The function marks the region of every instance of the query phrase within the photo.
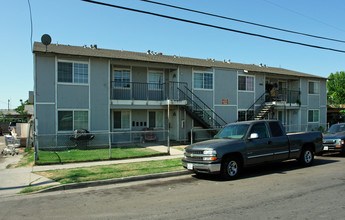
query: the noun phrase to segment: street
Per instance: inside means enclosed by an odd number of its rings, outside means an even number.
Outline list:
[[[214,176],[201,176],[189,175],[164,179],[122,184],[84,189],[31,195],[23,195],[14,197],[0,198],[0,219],[344,219],[345,207],[345,158],[335,155],[328,155],[316,158],[314,166],[302,169],[296,161],[290,161],[246,169],[240,179],[233,181],[224,181]]]

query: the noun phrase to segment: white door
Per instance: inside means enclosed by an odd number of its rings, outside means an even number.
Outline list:
[[[169,122],[170,130],[170,139],[173,140],[178,140],[178,110],[170,110],[170,124]]]

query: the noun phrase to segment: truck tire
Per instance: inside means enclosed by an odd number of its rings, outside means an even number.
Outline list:
[[[239,175],[242,169],[242,165],[240,160],[237,157],[231,156],[229,157],[228,157],[222,162],[221,169],[221,175],[224,179],[231,180],[238,178]]]
[[[303,148],[300,156],[299,161],[300,162],[302,166],[308,166],[312,165],[312,164],[314,160],[314,153],[310,147],[305,147],[307,148]]]

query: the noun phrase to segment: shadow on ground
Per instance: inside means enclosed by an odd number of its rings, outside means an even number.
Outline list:
[[[273,174],[287,174],[287,172],[294,170],[303,169],[304,167],[300,165],[297,160],[290,160],[288,161],[280,162],[268,164],[264,164],[246,168],[243,170],[241,176],[238,178],[241,179],[252,178],[262,176]],[[340,156],[337,154],[331,155],[327,155],[320,157],[316,157],[312,166],[313,167],[317,166],[321,166],[333,163],[340,162],[336,158]],[[193,178],[220,182],[224,181],[228,181],[220,177],[220,175],[204,174],[195,174],[191,176],[194,177]]]

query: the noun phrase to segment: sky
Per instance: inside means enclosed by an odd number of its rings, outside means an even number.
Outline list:
[[[33,56],[31,48],[34,41],[40,42],[42,34],[50,34],[53,43],[79,46],[97,44],[99,48],[143,52],[149,50],[166,54],[205,59],[210,58],[223,61],[229,59],[233,62],[257,65],[261,63],[271,67],[278,67],[325,77],[338,71],[345,71],[345,53],[334,52],[285,43],[197,25],[109,7],[92,4],[78,0],[29,0],[31,7],[33,32],[31,32],[30,14],[28,0],[1,0],[0,5],[0,25],[1,29],[0,40],[0,109],[15,108],[20,104],[19,99],[28,100],[28,91],[33,91]],[[183,0],[155,0],[160,2],[256,23],[345,41],[345,0],[340,0],[327,1],[321,0]],[[293,41],[341,50],[345,50],[345,43],[334,42],[297,35],[268,29],[165,7],[143,2],[139,0],[98,0],[108,3],[176,17],[262,35]]]

